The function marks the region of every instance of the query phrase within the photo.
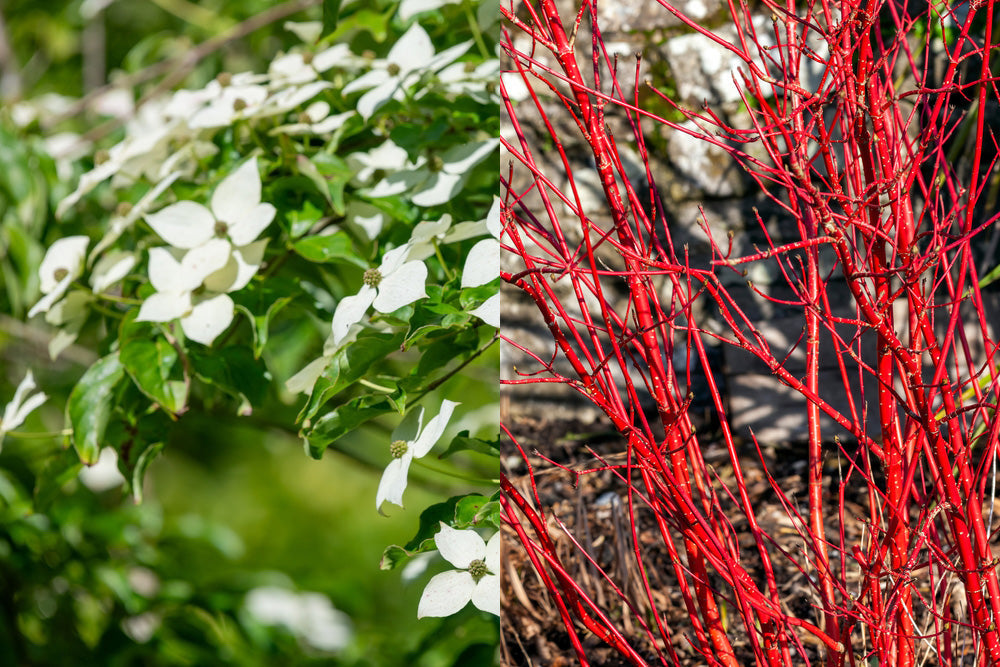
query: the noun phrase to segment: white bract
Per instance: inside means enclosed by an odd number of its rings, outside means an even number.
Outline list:
[[[426,72],[435,72],[451,63],[467,51],[473,42],[467,41],[435,54],[433,43],[427,33],[418,23],[414,23],[391,48],[385,59],[377,59],[370,64],[370,70],[346,85],[341,92],[346,95],[363,90],[368,90],[357,102],[358,111],[366,121],[380,107],[391,99],[402,99],[405,95],[407,87],[413,84]]]
[[[247,161],[219,183],[211,199],[211,210],[196,202],[184,200],[172,204],[157,212],[145,215],[145,220],[162,239],[175,248],[190,249],[203,245],[215,237],[230,240],[234,246],[244,246],[253,242],[270,223],[277,211],[270,203],[261,203],[261,183],[255,156]]]
[[[362,63],[362,59],[354,55],[347,44],[340,43],[314,54],[297,51],[280,55],[271,62],[268,68],[268,74],[271,86],[275,88],[284,85],[297,85],[311,82],[317,79],[320,73],[324,72],[336,66],[343,67],[356,66]]]
[[[72,236],[55,241],[49,248],[39,267],[40,288],[44,296],[29,310],[28,317],[47,311],[63,296],[73,281],[81,275],[89,241],[87,236]]]
[[[43,392],[31,393],[36,387],[32,371],[28,370],[25,376],[19,384],[12,399],[5,408],[0,423],[0,444],[2,444],[5,434],[17,428],[24,422],[28,415],[44,403],[47,397]]]
[[[407,151],[394,143],[391,139],[387,139],[376,147],[366,152],[358,152],[348,155],[347,162],[353,173],[352,182],[358,185],[367,184],[379,170],[388,173],[401,169],[413,169],[417,166],[409,162]]]
[[[311,104],[300,114],[297,122],[276,127],[269,132],[270,135],[283,134],[297,135],[306,134],[329,134],[341,128],[348,119],[356,113],[353,109],[339,114],[330,115],[330,105],[324,101],[316,101]]]
[[[481,319],[491,326],[499,328],[501,321],[501,295],[497,294],[490,297],[478,307],[468,312]]]
[[[470,250],[464,266],[461,283],[461,288],[474,287],[487,283],[500,276],[500,240],[502,228],[500,217],[500,201],[499,197],[494,196],[493,204],[487,216],[486,223],[487,229],[493,238],[480,241]]]
[[[380,313],[390,313],[421,298],[426,297],[425,284],[427,276],[427,267],[420,261],[405,261],[410,249],[409,244],[385,252],[381,265],[376,269],[368,269],[364,274],[363,285],[356,295],[343,298],[337,306],[332,322],[333,342],[338,343],[346,337],[352,325],[360,321],[371,305]]]
[[[480,610],[497,615],[501,615],[500,582],[500,562],[501,534],[497,531],[487,543],[473,529],[457,530],[441,522],[441,530],[435,537],[435,543],[442,556],[458,569],[435,575],[426,586],[418,606],[417,618],[448,616],[462,610],[470,601]]]
[[[103,447],[97,462],[92,465],[83,467],[78,475],[81,482],[93,492],[98,493],[120,486],[126,481],[118,468],[118,456],[116,450],[112,447]]]
[[[413,203],[426,207],[443,204],[451,200],[460,192],[473,168],[494,152],[499,143],[499,139],[488,139],[451,148],[431,160],[421,157],[409,169],[397,171],[387,176],[372,188],[363,193],[370,197],[383,197],[396,195],[408,192]]]
[[[402,507],[402,496],[407,484],[408,469],[413,460],[427,454],[443,433],[454,410],[459,403],[447,400],[443,400],[438,414],[422,427],[424,412],[423,407],[416,413],[410,412],[393,433],[390,451],[393,459],[386,468],[380,481],[376,498],[376,509],[382,514],[381,506],[386,501]]]
[[[179,318],[184,333],[190,339],[208,346],[231,324],[234,312],[234,303],[226,293],[242,289],[255,274],[263,257],[266,239],[233,249],[224,239],[212,239],[204,244],[187,252],[178,260],[178,252],[162,248],[152,248],[149,252],[149,280],[157,292],[146,298],[135,321],[167,322]],[[205,291],[195,294],[203,286]]]

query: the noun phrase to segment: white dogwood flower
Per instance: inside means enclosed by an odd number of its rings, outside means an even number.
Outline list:
[[[443,433],[458,402],[443,400],[438,414],[422,427],[424,412],[423,407],[416,413],[411,412],[400,424],[394,432],[390,450],[393,459],[386,468],[380,481],[376,497],[376,509],[382,514],[381,506],[386,501],[402,507],[402,496],[407,484],[408,469],[413,460],[427,454]]]
[[[453,147],[429,160],[421,156],[411,167],[399,170],[388,175],[373,187],[364,193],[367,197],[383,197],[396,195],[408,192],[412,201],[419,206],[428,207],[443,204],[451,200],[460,192],[473,168],[492,154],[499,144],[499,139],[489,139]]]
[[[487,216],[486,223],[487,229],[493,238],[480,241],[469,251],[463,270],[461,284],[461,288],[474,287],[487,283],[500,276],[500,240],[502,228],[500,217],[500,201],[499,197],[494,196],[493,204]]]
[[[242,289],[255,274],[261,262],[266,244],[266,239],[234,249],[224,239],[213,239],[200,246],[187,252],[179,259],[167,248],[152,248],[149,252],[149,280],[157,292],[146,298],[135,321],[168,322],[178,318],[185,335],[190,339],[209,346],[231,323],[234,315],[235,302],[225,293]]]
[[[366,121],[380,107],[390,100],[403,98],[407,87],[418,80],[426,72],[435,72],[454,61],[467,51],[473,42],[467,41],[435,54],[433,43],[427,33],[418,23],[414,23],[391,48],[385,59],[377,59],[370,64],[370,70],[346,85],[341,91],[345,95],[362,90],[368,90],[357,102],[358,111]]]
[[[337,652],[349,644],[353,633],[349,617],[334,607],[327,596],[320,593],[310,592],[299,593],[275,586],[263,586],[252,590],[246,595],[245,608],[256,620],[265,625],[283,625],[301,641],[313,649],[325,652]]]
[[[435,537],[435,543],[443,558],[459,569],[437,574],[429,581],[422,594],[417,613],[418,618],[448,616],[462,610],[470,601],[480,610],[497,615],[501,615],[500,566],[501,534],[497,531],[487,543],[473,529],[457,530],[441,522],[441,529]]]
[[[321,100],[312,103],[300,114],[296,122],[278,126],[269,131],[269,135],[284,134],[294,135],[311,134],[329,134],[341,128],[348,119],[356,113],[353,109],[339,114],[330,115],[330,105],[326,102]]]
[[[273,205],[261,202],[261,184],[256,157],[247,161],[219,183],[211,199],[211,210],[196,202],[184,200],[170,205],[157,212],[145,215],[145,220],[162,239],[175,248],[192,249],[202,245],[215,237],[230,240],[234,246],[245,246],[253,242],[270,223],[277,211]]]
[[[40,288],[44,296],[29,310],[28,317],[47,311],[63,296],[73,281],[81,275],[89,241],[88,236],[72,236],[55,241],[49,248],[39,267]]]
[[[36,387],[32,371],[28,370],[25,376],[19,384],[12,399],[5,408],[0,423],[0,442],[1,444],[6,433],[15,429],[23,423],[29,414],[43,404],[47,397],[43,392],[30,394]]]
[[[425,284],[427,275],[427,267],[420,261],[405,261],[410,250],[410,245],[404,245],[384,253],[381,265],[376,269],[368,269],[364,274],[362,287],[356,295],[343,298],[337,306],[333,318],[332,327],[334,342],[338,343],[347,336],[351,326],[362,319],[371,305],[380,313],[389,313],[426,296]]]

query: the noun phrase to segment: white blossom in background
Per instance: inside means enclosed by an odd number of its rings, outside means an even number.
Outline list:
[[[174,168],[167,164],[172,147],[186,144],[192,138],[186,125],[168,115],[169,101],[152,100],[140,107],[136,116],[126,123],[124,140],[106,150],[98,151],[94,159],[95,167],[81,176],[76,189],[59,203],[56,210],[56,217],[60,218],[85,195],[108,178],[112,178],[112,185],[116,187],[134,182],[143,176],[153,183],[157,183]]]
[[[124,633],[134,641],[140,644],[150,641],[162,623],[161,617],[153,612],[146,612],[141,614],[127,617],[121,621],[121,627]]]
[[[353,198],[346,206],[346,222],[362,230],[367,239],[371,241],[375,239],[389,220],[389,216],[385,212],[371,204]]]
[[[369,183],[378,171],[389,173],[406,169],[415,169],[416,165],[409,161],[407,151],[394,143],[391,139],[387,139],[376,147],[366,152],[355,152],[347,156],[347,163],[354,173],[352,183],[359,185],[365,185]]]
[[[499,144],[499,139],[489,139],[450,148],[441,155],[428,160],[422,156],[408,169],[400,170],[388,175],[373,187],[363,193],[370,197],[384,197],[408,193],[412,201],[419,206],[428,207],[443,204],[451,200],[460,192],[473,168],[492,154]]]
[[[443,69],[437,74],[438,86],[450,95],[468,95],[482,103],[487,103],[491,98],[488,90],[489,84],[495,84],[501,72],[501,67],[499,59],[491,59],[477,65],[463,62],[454,63]],[[469,64],[475,65],[470,69]]]
[[[313,592],[298,593],[274,586],[265,586],[253,589],[247,595],[244,603],[249,614],[262,624],[284,626],[302,642],[313,649],[325,652],[336,652],[346,647],[351,642],[352,630],[349,617],[334,607],[327,596]]]
[[[121,250],[115,250],[106,254],[96,262],[92,269],[90,281],[92,289],[95,294],[103,293],[123,279],[137,263],[136,252]]]
[[[408,469],[413,460],[427,454],[442,435],[458,402],[443,400],[438,414],[422,426],[424,411],[422,406],[418,412],[407,415],[394,432],[390,448],[392,460],[386,468],[380,481],[376,497],[376,509],[382,514],[381,506],[386,501],[402,507],[402,496],[407,484]]]
[[[269,131],[269,135],[284,134],[294,135],[309,134],[329,134],[341,128],[350,117],[354,116],[356,112],[352,110],[330,116],[330,105],[324,101],[316,101],[311,104],[299,115],[297,122],[278,126]]]
[[[362,286],[357,294],[343,298],[338,304],[333,316],[332,330],[335,343],[340,343],[347,335],[351,326],[362,319],[371,305],[380,313],[390,313],[419,299],[427,296],[425,286],[427,275],[427,267],[420,261],[406,261],[411,246],[405,245],[386,252],[379,267],[365,271]]]
[[[23,424],[28,415],[43,404],[47,398],[44,392],[32,393],[37,387],[31,370],[28,370],[16,389],[13,398],[6,406],[0,420],[0,444],[2,444],[5,435]]]
[[[82,274],[89,238],[81,235],[68,237],[55,241],[49,248],[39,267],[40,289],[44,296],[28,311],[28,317],[32,317],[39,313],[46,312],[65,294],[71,283]]]
[[[366,121],[380,107],[392,99],[401,99],[405,96],[407,88],[418,81],[425,73],[438,71],[463,55],[473,42],[467,41],[436,54],[431,39],[418,23],[414,23],[391,48],[385,59],[376,59],[370,63],[369,70],[346,85],[341,92],[346,95],[362,90],[366,91],[357,102],[357,110]]]
[[[125,478],[118,469],[118,456],[116,450],[112,447],[103,447],[97,461],[92,466],[83,466],[78,475],[79,479],[87,488],[96,493],[100,493],[118,487],[125,483]]]
[[[109,219],[106,230],[90,254],[88,261],[92,262],[118,239],[124,231],[128,229],[141,217],[145,215],[164,191],[184,173],[180,171],[175,171],[168,174],[133,205],[128,202],[121,202]]]
[[[486,220],[486,228],[493,238],[480,241],[469,251],[463,270],[461,282],[461,288],[473,287],[485,284],[500,276],[500,253],[501,249],[500,240],[502,229],[500,214],[501,210],[499,197],[495,196]]]
[[[459,569],[435,575],[426,586],[418,606],[417,618],[448,616],[462,610],[470,601],[480,610],[497,615],[501,615],[500,566],[501,534],[497,531],[487,543],[473,529],[457,530],[441,522],[441,530],[435,537],[435,543],[443,558]]]
[[[268,76],[271,87],[275,89],[286,86],[299,85],[317,80],[321,74],[336,66],[342,68],[355,67],[363,64],[365,60],[353,54],[348,44],[338,43],[318,53],[295,51],[277,56],[268,66]]]
[[[93,294],[80,290],[75,290],[53,305],[44,315],[45,321],[56,328],[48,344],[49,357],[54,360],[68,347],[75,342],[90,313],[90,305],[94,298]]]

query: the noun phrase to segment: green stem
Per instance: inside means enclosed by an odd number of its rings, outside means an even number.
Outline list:
[[[481,55],[488,60],[492,58],[484,41],[476,18],[472,13],[469,2],[463,2],[462,5],[467,21],[473,34],[473,38],[476,43]]]
[[[486,479],[469,475],[465,475],[457,472],[448,470],[432,465],[421,459],[414,459],[412,464],[436,473],[453,478],[471,482],[483,486],[499,486],[499,478],[495,479]]]
[[[447,281],[451,281],[453,279],[454,275],[444,260],[440,250],[439,244],[436,238],[432,240],[433,244],[436,255],[446,275]]]
[[[5,432],[4,436],[22,439],[45,439],[63,436],[67,436],[72,434],[72,429],[64,429],[59,431],[41,432],[33,432],[13,431]]]
[[[394,389],[382,386],[362,378],[358,380],[359,385],[360,384],[374,390],[387,393],[391,393],[395,391]]]

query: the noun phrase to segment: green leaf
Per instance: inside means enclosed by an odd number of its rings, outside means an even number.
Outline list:
[[[66,409],[66,415],[72,429],[72,441],[83,463],[92,464],[97,461],[103,441],[104,434],[113,406],[113,391],[124,375],[124,368],[119,358],[119,354],[115,352],[100,359],[87,370],[71,392]]]
[[[354,176],[354,171],[344,159],[329,153],[320,153],[313,156],[309,163],[314,172],[317,186],[327,199],[336,214],[343,216],[346,210],[344,198],[345,187]],[[308,170],[303,169],[304,174],[309,175]],[[300,156],[300,165],[303,160]]]
[[[483,507],[491,500],[486,496],[475,494],[471,494],[463,497],[456,503],[454,518],[454,527],[458,529],[468,528],[475,525],[476,519]]]
[[[200,380],[246,402],[251,406],[262,403],[267,394],[269,384],[263,364],[253,357],[252,351],[248,347],[234,345],[218,350],[189,350],[195,374]]]
[[[141,504],[143,500],[143,484],[146,471],[151,462],[161,453],[165,445],[161,442],[157,442],[149,445],[144,448],[138,457],[132,472],[130,480],[131,491],[133,499],[136,504]]]
[[[57,497],[63,486],[68,482],[77,477],[82,466],[80,458],[74,450],[69,448],[59,448],[44,465],[41,474],[37,475],[34,493],[34,510],[45,513]]]
[[[404,337],[401,332],[385,333],[368,330],[359,334],[357,341],[342,348],[334,355],[314,386],[310,399],[298,417],[297,422],[314,417],[324,404],[334,396],[367,375],[371,374],[373,367],[392,353],[399,350]]]
[[[295,295],[301,292],[300,286],[292,281],[281,277],[272,277],[265,281],[255,281],[232,296],[238,310],[244,313],[250,321],[254,338],[254,358],[259,359],[268,341],[271,321],[274,316],[294,299]]]
[[[122,326],[120,340],[120,359],[129,375],[142,392],[161,407],[174,416],[184,411],[186,407],[189,383],[184,376],[183,367],[176,349],[162,337],[157,335],[155,327],[143,322],[125,321]]]
[[[500,440],[499,435],[495,441],[489,441],[477,438],[470,438],[468,430],[464,430],[453,438],[446,451],[439,456],[439,458],[447,458],[461,451],[474,451],[496,457],[500,456]]]
[[[339,261],[352,264],[366,269],[369,265],[367,261],[361,258],[355,251],[349,235],[343,231],[337,231],[331,234],[309,236],[296,241],[293,245],[293,249],[300,255],[310,261],[320,263]]]
[[[333,33],[337,26],[339,19],[341,4],[341,0],[323,0],[323,36]]]
[[[276,179],[267,185],[267,200],[277,208],[279,219],[292,238],[297,238],[306,233],[323,218],[328,209],[324,192],[310,179],[302,175],[296,175]]]
[[[421,513],[417,533],[405,546],[392,545],[385,549],[379,567],[384,570],[393,569],[415,555],[423,552],[435,550],[434,536],[440,531],[440,522],[451,525],[458,529],[467,528],[475,524],[474,518],[492,500],[480,494],[469,494],[450,498],[446,501],[429,506]]]

